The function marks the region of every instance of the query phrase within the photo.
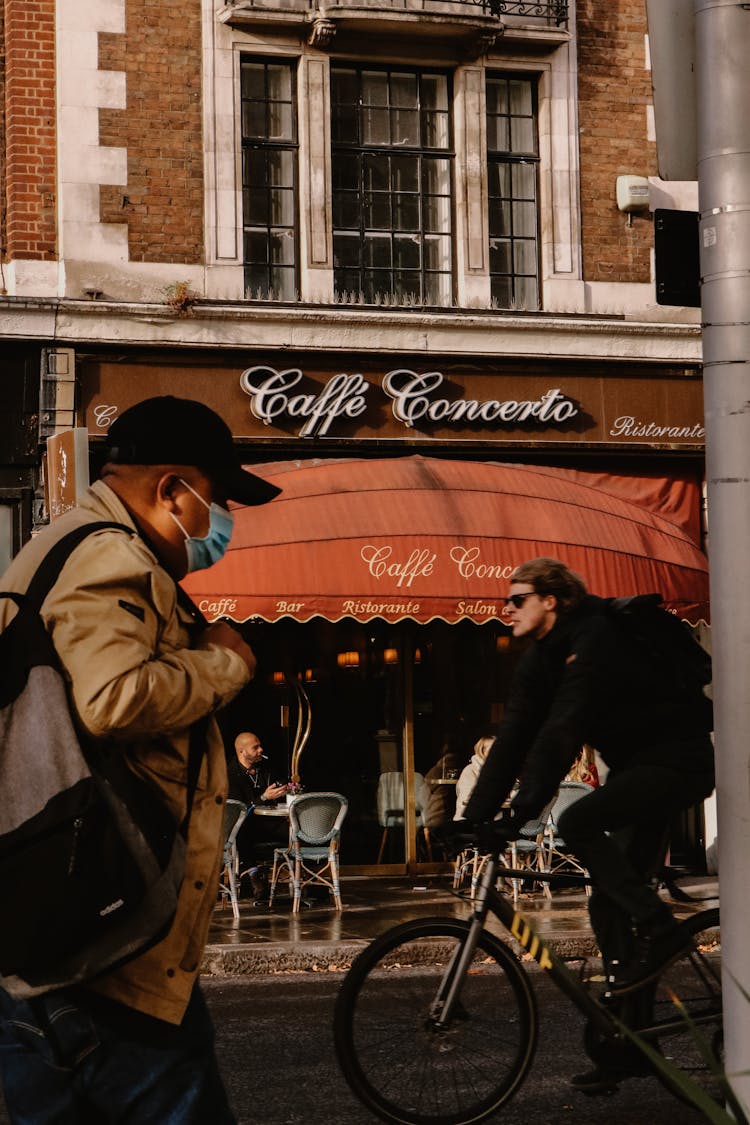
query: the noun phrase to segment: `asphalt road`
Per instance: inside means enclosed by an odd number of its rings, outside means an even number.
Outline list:
[[[222,1062],[231,1099],[241,1125],[372,1125],[377,1119],[354,1099],[338,1070],[333,1054],[331,1027],[332,1006],[338,984],[339,974],[323,973],[206,982],[206,994],[214,1014]],[[582,1019],[542,974],[534,971],[542,1027],[537,1056],[524,1086],[513,1101],[492,1119],[500,1125],[691,1125],[705,1119],[672,1097],[655,1079],[636,1079],[622,1085],[618,1094],[610,1098],[589,1098],[569,1090],[567,1076],[590,1067],[581,1053]]]
[[[341,975],[333,972],[309,973],[206,979],[203,986],[216,1024],[218,1053],[239,1125],[372,1125],[377,1120],[354,1099],[339,1072],[333,1053],[331,1026],[333,1002]],[[542,1028],[537,1056],[524,1086],[510,1104],[492,1119],[498,1125],[683,1125],[696,1125],[705,1118],[673,1098],[654,1078],[634,1079],[623,1084],[615,1097],[591,1098],[572,1092],[567,1085],[567,1076],[589,1067],[581,1054],[582,1019],[542,974],[532,969],[539,1002]],[[8,1125],[9,1118],[0,1106],[0,1125]]]

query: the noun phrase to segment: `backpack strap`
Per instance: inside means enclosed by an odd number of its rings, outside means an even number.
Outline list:
[[[91,534],[104,529],[115,529],[125,531],[131,536],[136,533],[133,527],[113,521],[95,521],[77,527],[59,539],[45,556],[31,580],[26,592],[27,601],[38,613],[45,599],[57,580],[64,565],[77,546]],[[187,794],[186,814],[179,831],[186,837],[201,767],[207,748],[208,716],[191,725],[186,776]],[[177,597],[184,608],[188,609],[197,624],[204,627],[207,623],[201,612],[176,582]]]
[[[80,543],[92,533],[108,528],[122,530],[132,536],[136,532],[130,526],[110,521],[96,521],[79,526],[60,538],[48,552],[29,583],[26,593],[27,600],[35,610],[39,611],[45,599],[57,580],[63,567],[70,555]]]

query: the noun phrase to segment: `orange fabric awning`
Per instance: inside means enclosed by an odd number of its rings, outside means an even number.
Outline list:
[[[601,475],[526,465],[453,461],[416,455],[404,458],[324,460],[267,464],[252,469],[284,490],[278,498],[263,507],[235,508],[236,523],[230,549],[219,565],[187,577],[183,585],[208,618],[227,617],[240,622],[254,617],[272,621],[288,616],[303,623],[318,615],[332,622],[349,616],[363,622],[378,617],[393,623],[403,619],[486,622],[498,617],[511,570],[524,560],[543,555],[557,557],[583,576],[590,591],[606,597],[660,591],[673,611],[693,622],[708,616],[708,569],[706,557],[674,514],[684,507],[685,481],[676,482],[684,493],[663,503],[672,518],[648,510],[627,497],[655,495],[659,491],[648,478],[613,478],[611,488]],[[698,502],[697,484],[693,486],[696,511]]]

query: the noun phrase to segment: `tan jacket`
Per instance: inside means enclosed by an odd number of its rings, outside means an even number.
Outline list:
[[[189,648],[189,616],[176,602],[175,584],[137,533],[125,506],[102,481],[90,487],[79,508],[65,514],[23,548],[3,578],[2,588],[22,592],[52,543],[73,527],[94,520],[112,520],[133,528],[132,536],[116,529],[93,533],[76,548],[43,605],[42,613],[70,682],[73,704],[84,727],[94,736],[121,742],[133,769],[157,786],[179,823],[186,810],[186,772],[190,725],[231,700],[251,677],[239,655],[217,644],[201,650]],[[217,891],[227,781],[223,744],[214,719],[210,720],[207,746],[190,821],[185,875],[174,922],[165,938],[146,952],[90,985],[112,999],[174,1024],[182,1019],[199,967]],[[33,785],[33,760],[28,778]]]

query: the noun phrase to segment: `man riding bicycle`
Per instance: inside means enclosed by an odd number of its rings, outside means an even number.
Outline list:
[[[506,612],[514,637],[532,640],[519,664],[496,741],[482,769],[463,816],[478,823],[493,818],[520,776],[520,786],[510,805],[510,818],[520,828],[549,802],[585,742],[595,747],[610,769],[606,783],[569,807],[560,818],[559,833],[590,873],[594,888],[589,904],[592,925],[602,952],[612,998],[627,997],[684,948],[685,938],[651,881],[662,865],[673,815],[708,797],[714,786],[711,704],[699,688],[674,695],[666,668],[660,675],[618,628],[607,602],[589,594],[582,579],[557,560],[539,557],[521,565],[512,573]],[[572,1079],[574,1086],[589,1093],[603,1092],[628,1071],[628,1055],[614,1074],[598,1069]]]

